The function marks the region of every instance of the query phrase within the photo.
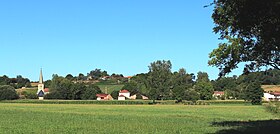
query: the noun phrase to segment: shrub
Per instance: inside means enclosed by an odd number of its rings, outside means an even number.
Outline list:
[[[275,103],[271,102],[267,103],[269,104],[265,104],[266,109],[270,112],[275,113],[279,113],[280,111],[280,103],[274,102]]]
[[[11,100],[18,99],[19,97],[17,93],[16,92],[15,88],[11,86],[7,85],[0,85],[0,100]]]

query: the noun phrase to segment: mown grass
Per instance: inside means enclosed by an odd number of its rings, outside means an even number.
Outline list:
[[[237,121],[262,120],[279,119],[274,115],[268,112],[267,112],[263,106],[221,105],[185,106],[187,105],[98,105],[86,104],[82,105],[74,104],[32,104],[0,103],[0,133],[139,133],[152,134],[193,133],[214,133],[223,129],[230,129],[230,126],[213,126],[212,122]]]

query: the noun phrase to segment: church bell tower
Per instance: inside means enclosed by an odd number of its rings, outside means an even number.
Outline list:
[[[37,94],[39,98],[39,100],[43,100],[43,97],[45,93],[44,92],[44,86],[43,81],[42,68],[40,71],[39,83],[38,86]]]

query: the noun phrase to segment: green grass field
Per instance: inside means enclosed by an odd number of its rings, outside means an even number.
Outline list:
[[[98,85],[98,86],[102,91],[103,92],[105,93],[106,91],[107,88],[107,92],[109,95],[112,91],[117,90],[117,91],[121,90],[124,85],[120,84],[121,85]]]
[[[211,123],[217,122],[234,121],[243,122],[248,121],[278,119],[275,115],[267,112],[263,106],[226,105],[205,105],[201,106],[171,105],[96,105],[60,104],[36,104],[0,103],[0,133],[83,133],[126,133],[157,134],[188,133],[214,133],[221,130],[235,128],[230,126],[215,126]]]

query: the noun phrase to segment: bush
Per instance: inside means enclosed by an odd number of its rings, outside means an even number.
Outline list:
[[[279,113],[280,111],[280,103],[274,102],[275,103],[271,102],[267,103],[269,104],[265,104],[266,109],[270,112],[275,113]]]
[[[37,99],[38,97],[36,93],[32,92],[23,91],[22,94],[23,95],[24,95],[26,99]]]
[[[0,100],[11,100],[18,99],[19,97],[17,93],[16,92],[15,88],[11,86],[7,85],[0,85]]]

